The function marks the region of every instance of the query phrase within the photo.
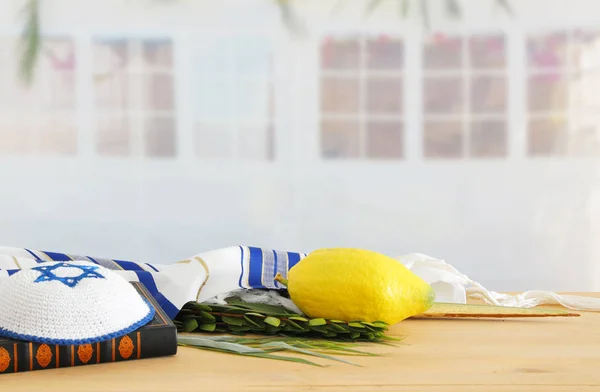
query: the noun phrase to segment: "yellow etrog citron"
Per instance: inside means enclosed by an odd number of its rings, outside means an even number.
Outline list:
[[[323,318],[347,321],[364,321],[368,322],[383,321],[391,325],[414,315],[421,314],[431,307],[435,296],[432,287],[404,266],[401,262],[382,254],[367,250],[347,248],[319,249],[311,253],[290,269],[286,283],[292,301],[311,318]]]

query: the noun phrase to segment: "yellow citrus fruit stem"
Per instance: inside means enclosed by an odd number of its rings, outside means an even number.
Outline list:
[[[276,281],[287,287],[288,285],[288,280],[283,277],[280,273],[277,273],[274,279]]]

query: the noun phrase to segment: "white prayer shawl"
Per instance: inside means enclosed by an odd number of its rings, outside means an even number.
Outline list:
[[[304,258],[307,254],[244,246],[236,246],[200,253],[188,259],[171,264],[153,264],[18,248],[0,247],[0,281],[22,269],[34,267],[45,261],[87,260],[116,271],[126,279],[143,283],[167,314],[173,318],[188,301],[222,303],[224,297],[231,293],[240,296],[257,291],[251,289],[270,289],[268,295],[261,291],[253,300],[280,304],[294,311],[299,311],[290,301],[277,294],[283,287],[273,279],[278,272],[287,277],[287,271]],[[500,306],[531,307],[546,304],[559,304],[575,310],[600,310],[600,300],[586,297],[560,295],[551,292],[531,291],[515,296],[490,291],[461,273],[445,261],[421,254],[415,253],[399,257],[398,260],[431,285],[436,293],[436,302],[466,303],[470,298],[482,299],[487,303]]]

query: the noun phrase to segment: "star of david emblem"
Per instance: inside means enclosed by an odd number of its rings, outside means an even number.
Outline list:
[[[31,269],[41,272],[40,276],[33,282],[35,283],[51,281],[58,281],[73,289],[81,280],[88,278],[98,278],[105,279],[105,277],[95,270],[99,268],[96,266],[91,266],[72,264],[66,262],[63,262],[52,265],[46,266],[38,266]],[[76,276],[57,276],[54,271],[59,268],[66,268],[72,270],[78,270],[82,273]]]

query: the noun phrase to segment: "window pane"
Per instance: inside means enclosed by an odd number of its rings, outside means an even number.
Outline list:
[[[43,107],[47,109],[74,109],[75,105],[75,72],[76,62],[73,42],[70,40],[50,40],[44,42],[42,55],[40,57],[39,79],[41,84],[42,102]]]
[[[563,32],[551,33],[551,34],[531,36],[528,40],[527,48],[528,62],[530,67],[534,69],[553,68],[561,68],[567,66],[567,35]]]
[[[360,46],[357,39],[326,39],[321,46],[321,64],[323,69],[328,70],[339,70],[358,69],[360,62]]]
[[[359,145],[359,126],[358,121],[324,121],[321,126],[321,140],[322,156],[326,158],[357,158],[360,152]]]
[[[223,37],[213,37],[209,40],[200,41],[196,49],[196,57],[193,65],[196,76],[209,79],[217,75],[226,75],[233,71],[232,39]]]
[[[168,40],[146,40],[143,44],[143,53],[146,64],[153,68],[159,68],[163,69],[168,68],[172,68],[173,64],[172,42]]]
[[[147,109],[158,111],[172,111],[174,107],[174,94],[173,77],[171,74],[161,73],[152,73],[144,76],[146,85],[144,94],[146,98]]]
[[[565,122],[563,118],[547,118],[543,119],[533,119],[529,121],[528,138],[528,150],[530,155],[535,156],[543,156],[562,155],[563,151],[564,143],[562,142],[565,134],[566,126]]]
[[[573,35],[572,39],[571,56],[571,65],[577,69],[587,69],[600,67],[600,32],[596,31],[576,31]]]
[[[77,136],[75,120],[72,118],[50,118],[45,121],[42,129],[38,132],[39,138],[39,151],[43,154],[52,154],[71,155],[76,153],[77,149]]]
[[[506,81],[505,77],[496,77],[482,76],[480,77],[473,77],[471,84],[471,111],[476,114],[503,113],[506,111],[506,103],[507,99],[506,94]]]
[[[600,71],[589,71],[575,76],[570,85],[570,93],[572,100],[573,110],[577,116],[585,114],[595,114],[600,112]]]
[[[367,144],[367,153],[369,158],[402,158],[404,154],[403,129],[401,122],[371,122],[367,124],[367,133],[368,137]]]
[[[454,76],[452,77],[426,77],[424,81],[424,109],[426,114],[452,114],[461,113],[464,109],[464,103],[463,84],[460,76]]]
[[[587,117],[585,116],[576,117],[571,125],[571,130],[569,133],[569,154],[579,156],[598,156],[600,153],[600,119],[597,113],[596,115]]]
[[[195,109],[197,118],[206,121],[210,120],[223,121],[233,121],[235,118],[235,104],[233,92],[233,87],[231,83],[225,79],[214,79],[214,81],[205,81],[196,85],[196,90]]]
[[[93,65],[96,78],[121,71],[126,70],[129,62],[128,42],[125,40],[99,40],[94,43],[93,50]]]
[[[476,121],[471,124],[470,136],[470,155],[474,157],[504,157],[507,153],[507,133],[505,121]]]
[[[167,157],[175,155],[176,145],[176,140],[175,121],[171,118],[151,118],[146,120],[145,145],[145,155],[152,157]]]
[[[321,111],[326,113],[353,114],[359,112],[359,81],[355,78],[346,78],[324,77],[321,80],[322,84],[321,89]]]
[[[95,75],[94,82],[95,104],[97,109],[105,109],[125,111],[129,106],[128,100],[129,98],[129,75],[123,70],[116,69],[113,71],[99,75],[100,74]]]
[[[555,72],[550,74],[536,75],[529,77],[529,110],[533,112],[538,111],[564,111],[567,107],[567,79],[562,75]]]
[[[426,121],[424,127],[424,156],[430,158],[458,158],[463,156],[463,124],[459,121]]]
[[[240,130],[239,134],[238,147],[240,151],[239,156],[245,159],[256,160],[268,160],[270,157],[270,149],[272,142],[270,139],[269,126],[265,122],[265,124],[253,126],[243,126]]]
[[[501,69],[505,68],[506,55],[505,50],[505,41],[503,36],[480,36],[478,37],[471,37],[469,40],[469,46],[470,64],[473,69]]]
[[[242,74],[261,75],[269,75],[272,71],[272,55],[269,41],[266,38],[246,36],[240,36],[232,39],[234,65],[238,73]]]
[[[439,39],[434,39],[430,42],[425,44],[424,49],[424,68],[427,70],[444,70],[461,69],[463,65],[463,51],[462,38],[456,38],[446,37]]]
[[[270,99],[271,93],[269,81],[265,80],[264,81],[242,82],[237,83],[235,87],[235,98],[236,112],[238,120],[245,121],[251,120],[266,121],[270,116]]]
[[[125,156],[129,154],[130,148],[130,137],[127,118],[122,117],[117,118],[100,118],[98,121],[98,130],[96,134],[96,147],[98,154],[110,156]]]
[[[402,41],[398,40],[384,39],[372,39],[367,41],[366,46],[366,53],[368,68],[374,70],[400,70],[403,68],[404,58],[404,50]]]
[[[197,128],[197,149],[199,158],[212,159],[230,159],[234,157],[234,144],[233,129],[229,126],[205,124],[199,124]]]
[[[368,79],[366,88],[367,92],[367,109],[370,114],[396,114],[398,115],[402,113],[403,90],[402,81],[400,78],[378,78],[372,77]]]

